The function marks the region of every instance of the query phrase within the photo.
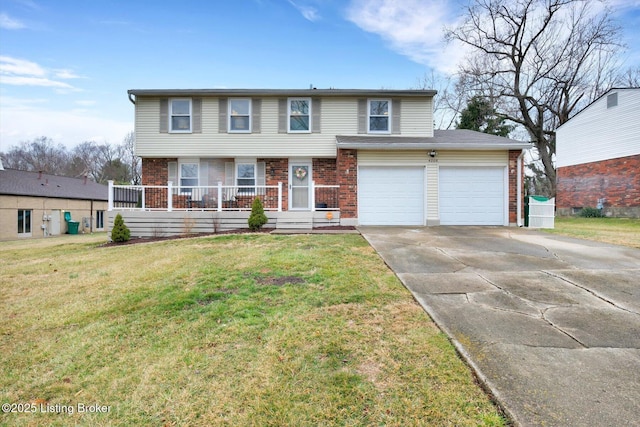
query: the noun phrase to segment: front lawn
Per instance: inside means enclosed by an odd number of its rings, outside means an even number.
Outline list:
[[[23,413],[0,413],[1,425],[253,425],[257,426],[376,425],[505,425],[503,419],[448,341],[367,243],[359,235],[290,235],[245,234],[216,236],[116,247],[97,247],[105,236],[69,236],[53,239],[0,243],[0,288],[2,295],[0,334],[0,402]]]
[[[555,217],[555,229],[544,229],[543,231],[551,233],[592,240],[608,243],[627,246],[636,248],[640,248],[640,219],[622,218],[592,218],[570,217]]]

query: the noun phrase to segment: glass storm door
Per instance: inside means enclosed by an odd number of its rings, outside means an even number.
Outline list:
[[[291,162],[289,169],[289,210],[310,210],[311,190],[310,186],[311,180],[311,163],[305,162]]]

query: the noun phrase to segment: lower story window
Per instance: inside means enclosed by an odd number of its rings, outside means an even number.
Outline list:
[[[23,235],[31,234],[32,222],[31,218],[32,216],[32,210],[25,210],[19,209],[17,218],[18,234]]]
[[[198,181],[199,171],[199,163],[180,163],[180,181],[181,193],[186,194],[192,194],[192,188],[189,186],[198,186],[199,180]]]
[[[97,211],[96,212],[96,229],[103,229],[104,227],[104,212],[105,211],[99,210]]]
[[[239,188],[238,192],[245,193],[254,191],[254,188],[247,188],[250,187],[254,187],[256,184],[256,164],[239,163],[236,165],[237,171],[237,185]]]

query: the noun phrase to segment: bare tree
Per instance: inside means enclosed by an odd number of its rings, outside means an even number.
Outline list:
[[[4,167],[28,171],[41,171],[53,174],[64,174],[68,163],[69,156],[64,146],[60,144],[55,145],[52,139],[42,136],[30,141],[23,141],[18,147],[12,147],[3,156]]]
[[[122,156],[122,161],[128,166],[131,179],[131,183],[135,185],[141,184],[141,162],[140,158],[136,155],[135,150],[135,136],[134,132],[130,132],[124,137],[122,145],[123,149]]]
[[[432,89],[437,91],[437,95],[434,98],[433,113],[434,127],[437,129],[450,129],[455,123],[457,115],[461,112],[466,103],[465,95],[459,91],[454,77],[450,76],[441,76],[431,71],[431,73],[425,73],[423,77],[418,80],[416,89]]]
[[[623,47],[620,43],[620,29],[613,20],[611,12],[603,3],[585,0],[475,0],[466,10],[466,17],[459,27],[445,31],[449,40],[457,40],[472,48],[472,53],[461,67],[462,83],[467,89],[491,100],[499,115],[514,123],[522,126],[537,149],[543,174],[548,181],[549,195],[555,196],[555,129],[583,107],[614,85],[618,65],[616,55]]]

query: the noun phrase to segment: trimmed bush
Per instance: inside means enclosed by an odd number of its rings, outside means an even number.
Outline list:
[[[259,198],[255,198],[252,204],[252,208],[250,216],[248,219],[249,228],[253,231],[259,230],[262,226],[268,222],[268,219],[264,213],[263,205]]]
[[[114,224],[113,228],[111,232],[111,237],[112,241],[117,243],[129,241],[130,237],[130,231],[124,223],[122,216],[118,213],[114,220]]]
[[[602,211],[596,208],[590,207],[585,207],[580,211],[579,215],[580,217],[591,218],[595,218],[604,217]]]

